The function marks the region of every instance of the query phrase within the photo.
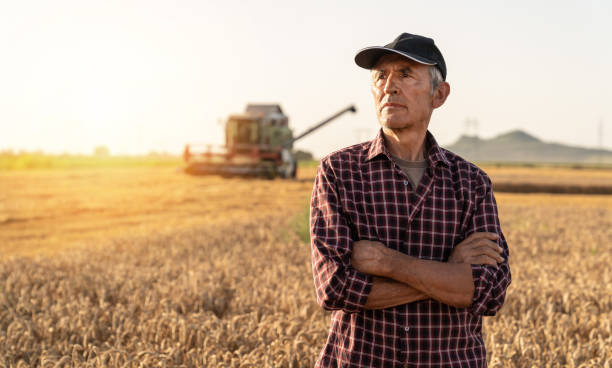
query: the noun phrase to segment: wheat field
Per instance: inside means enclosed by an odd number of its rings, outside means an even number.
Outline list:
[[[307,202],[312,184],[311,170],[302,171],[297,181],[191,178],[171,171],[139,170],[16,173],[0,174],[0,341],[0,367],[312,367],[328,333],[329,317],[315,302],[310,265],[310,248],[304,235],[307,219]],[[612,196],[557,195],[497,193],[502,227],[509,243],[513,280],[503,307],[496,317],[486,318],[483,329],[490,367],[612,367]]]

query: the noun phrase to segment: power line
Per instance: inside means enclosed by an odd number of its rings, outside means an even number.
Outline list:
[[[479,124],[477,118],[467,117],[464,122],[465,126],[465,128],[464,135],[478,137],[478,126]]]

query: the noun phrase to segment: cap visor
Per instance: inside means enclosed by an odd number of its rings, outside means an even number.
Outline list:
[[[391,53],[398,54],[405,57],[422,64],[429,65],[436,65],[436,63],[424,58],[407,53],[392,49],[383,47],[370,47],[359,50],[355,57],[355,61],[357,65],[363,68],[368,69],[372,69],[377,61],[382,55]]]

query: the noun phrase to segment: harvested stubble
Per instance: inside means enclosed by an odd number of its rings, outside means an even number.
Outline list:
[[[0,262],[0,366],[41,366],[45,367],[104,366],[311,367],[327,335],[328,315],[315,304],[309,260],[309,246],[285,230],[288,224],[277,216],[250,222],[236,222],[232,227],[203,227],[153,239],[116,241],[102,249],[81,249],[47,258],[14,258]],[[612,362],[612,279],[611,271],[612,199],[608,197],[506,195],[498,196],[504,230],[510,246],[513,281],[503,308],[496,317],[485,319],[484,333],[491,367],[609,367]]]

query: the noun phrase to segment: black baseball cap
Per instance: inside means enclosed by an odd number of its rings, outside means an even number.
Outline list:
[[[384,46],[379,46],[367,47],[359,50],[355,57],[356,64],[361,67],[367,69],[371,69],[382,55],[393,53],[401,55],[422,64],[431,65],[435,65],[440,71],[444,81],[446,78],[446,67],[444,59],[441,53],[435,44],[433,39],[418,35],[407,33],[403,33],[390,43]]]

